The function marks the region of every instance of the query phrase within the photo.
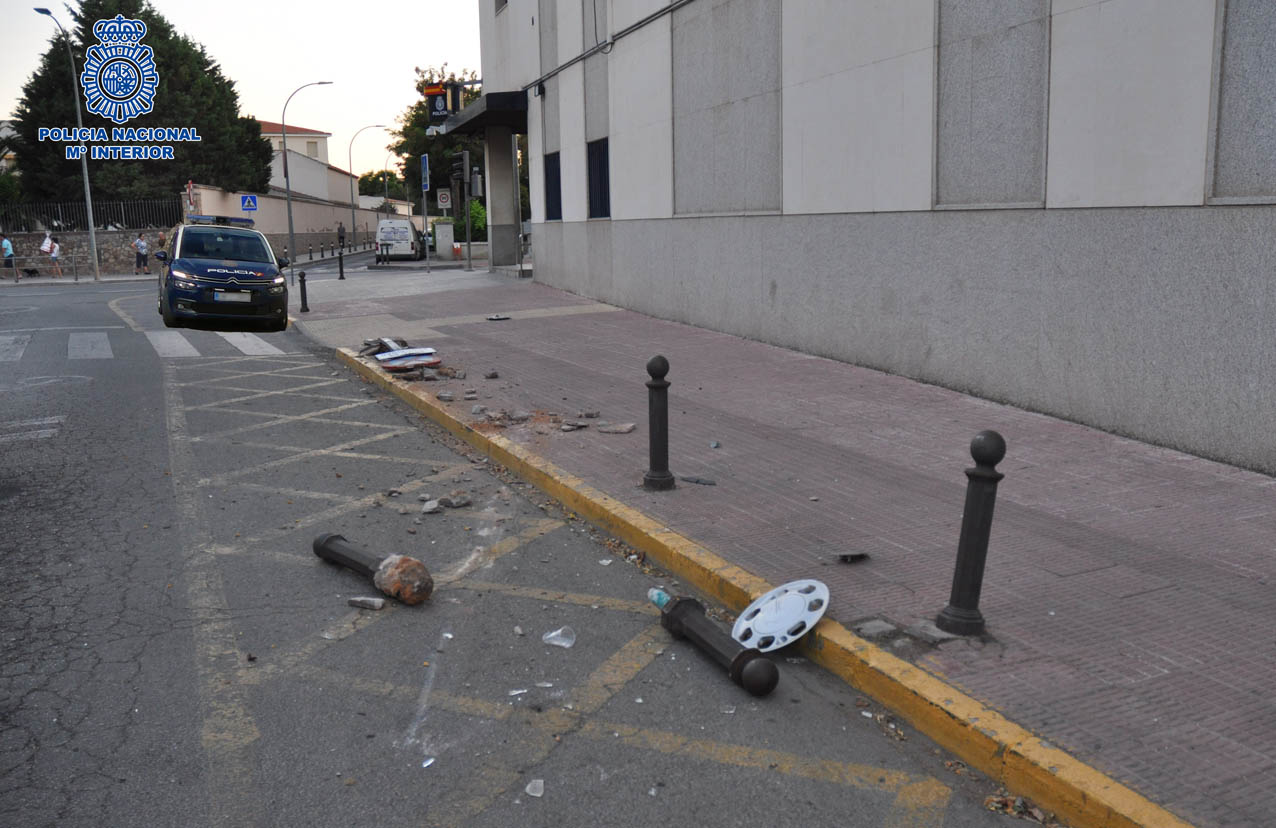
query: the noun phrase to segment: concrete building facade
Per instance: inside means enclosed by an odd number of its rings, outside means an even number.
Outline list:
[[[892,372],[1272,473],[1276,471],[1276,438],[1268,424],[1276,407],[1276,294],[1272,242],[1276,221],[1276,65],[1276,5],[1262,0],[612,0],[480,0],[484,94],[525,91],[536,278],[583,295],[648,313]],[[501,200],[499,170],[488,173],[490,201]],[[508,131],[488,139],[508,147]]]

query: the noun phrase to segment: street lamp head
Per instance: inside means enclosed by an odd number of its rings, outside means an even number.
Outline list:
[[[37,7],[33,10],[40,14],[50,16],[52,17],[52,12],[47,8]]]

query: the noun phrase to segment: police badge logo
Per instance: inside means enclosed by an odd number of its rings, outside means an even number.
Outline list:
[[[99,19],[92,29],[100,44],[88,47],[84,71],[80,77],[88,111],[120,124],[152,111],[154,98],[159,82],[152,47],[139,45],[148,27],[140,20],[125,18],[119,13],[115,19]]]

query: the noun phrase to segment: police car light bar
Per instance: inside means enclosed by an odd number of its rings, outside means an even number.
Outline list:
[[[225,225],[248,228],[250,229],[254,227],[254,221],[248,218],[221,216],[197,215],[191,214],[186,217],[189,224]]]

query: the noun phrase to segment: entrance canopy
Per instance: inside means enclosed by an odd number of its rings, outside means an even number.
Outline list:
[[[446,134],[482,134],[487,127],[494,126],[509,127],[514,133],[527,133],[527,97],[524,91],[485,93],[479,99],[462,110],[448,117],[443,126]]]

